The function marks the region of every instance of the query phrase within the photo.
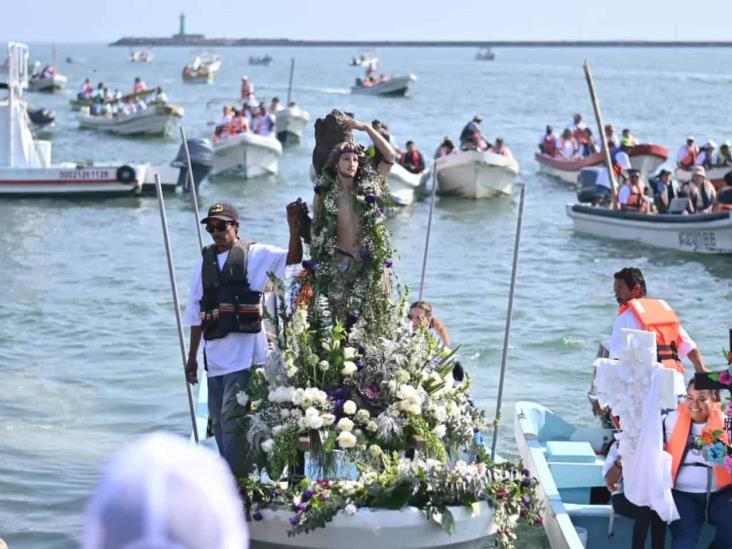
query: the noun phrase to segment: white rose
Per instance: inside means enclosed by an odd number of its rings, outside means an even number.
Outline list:
[[[277,425],[272,428],[272,431],[273,435],[276,435],[280,433],[284,428],[284,426],[282,425]]]
[[[263,451],[267,453],[271,453],[273,450],[274,444],[274,440],[272,439],[268,439],[261,443],[261,447]]]
[[[282,408],[280,411],[280,414],[283,419],[285,419],[289,417],[290,415],[290,410],[286,408]]]
[[[357,367],[355,363],[351,361],[345,361],[343,365],[343,367],[340,372],[344,376],[349,376],[356,372],[357,371]]]
[[[418,416],[422,414],[422,409],[420,405],[415,403],[409,403],[408,409],[407,411],[413,414]]]
[[[237,401],[240,406],[245,407],[249,400],[249,398],[248,394],[244,391],[241,391],[237,392],[236,397]]]
[[[347,400],[343,405],[343,412],[348,415],[352,415],[356,413],[357,409],[357,405],[351,400]]]
[[[432,433],[436,435],[439,439],[445,437],[446,433],[446,426],[443,424],[438,424],[433,430],[432,428]]]
[[[318,430],[323,426],[323,419],[319,416],[305,416],[304,420],[307,426],[311,429]]]
[[[344,511],[346,515],[353,516],[357,511],[357,509],[355,505],[351,503],[349,503],[349,504],[345,506]]]
[[[335,415],[327,413],[320,416],[323,421],[323,425],[328,426],[332,425],[335,421]]]
[[[293,393],[291,398],[291,402],[296,406],[298,406],[303,403],[304,397],[304,389],[300,388],[297,388]]]
[[[437,421],[441,423],[446,421],[447,419],[447,412],[444,406],[436,406],[434,409],[434,415]]]
[[[357,442],[357,438],[349,431],[342,431],[338,436],[338,443],[340,448],[345,449],[351,448],[355,446]]]
[[[338,421],[337,426],[339,430],[345,432],[349,432],[353,429],[354,425],[354,424],[350,419],[346,418],[342,418]]]
[[[319,416],[319,413],[317,409],[313,407],[308,407],[305,411],[305,417],[314,416]]]
[[[354,348],[350,347],[346,347],[343,349],[343,353],[344,359],[349,360],[355,358],[357,355],[357,350]]]

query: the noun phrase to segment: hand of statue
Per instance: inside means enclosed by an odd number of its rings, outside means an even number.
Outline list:
[[[369,127],[363,122],[359,121],[354,118],[348,118],[346,121],[346,127],[351,130],[365,131]]]

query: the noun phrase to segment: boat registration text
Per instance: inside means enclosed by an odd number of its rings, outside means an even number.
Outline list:
[[[716,236],[714,231],[681,231],[679,234],[679,245],[696,249],[716,249]]]
[[[105,180],[114,179],[114,177],[109,170],[97,169],[72,169],[68,170],[60,170],[60,178],[64,180]]]

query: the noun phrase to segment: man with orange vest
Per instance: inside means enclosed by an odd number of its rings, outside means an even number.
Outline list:
[[[410,140],[406,142],[406,151],[401,156],[398,163],[403,166],[408,171],[415,174],[422,173],[425,169],[425,164],[423,156],[417,149],[413,141]]]
[[[718,433],[721,444],[729,444],[718,392],[709,390],[696,390],[693,379],[687,386],[686,400],[679,405],[677,410],[666,415],[663,420],[664,449],[672,456],[671,472],[673,484],[672,493],[680,518],[670,524],[674,549],[692,549],[696,547],[703,524],[708,521],[716,527],[715,537],[709,548],[732,548],[732,473],[723,466],[706,462],[705,452],[700,446],[699,441],[709,437],[711,433]]]
[[[700,151],[694,142],[694,136],[688,136],[687,138],[686,145],[680,148],[676,157],[677,166],[684,169],[690,169],[694,167]]]
[[[541,138],[538,145],[541,152],[547,155],[551,156],[555,156],[557,147],[557,140],[558,138],[554,132],[553,127],[547,124],[545,134]]]
[[[627,266],[614,274],[614,291],[619,307],[619,314],[614,321],[609,348],[609,357],[617,359],[623,346],[622,329],[642,330],[656,332],[657,360],[664,366],[678,372],[681,384],[679,394],[683,394],[683,377],[684,369],[680,359],[685,356],[693,363],[696,372],[706,372],[702,358],[695,343],[681,325],[677,316],[664,300],[646,298],[646,285],[642,272],[637,268]]]

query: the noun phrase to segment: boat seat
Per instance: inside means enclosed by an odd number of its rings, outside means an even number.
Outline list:
[[[569,516],[574,519],[583,517],[592,518],[608,518],[610,515],[611,505],[589,505],[581,504],[565,503],[564,507]]]
[[[545,444],[547,461],[558,489],[584,488],[588,489],[595,486],[604,486],[605,484],[602,474],[604,460],[598,458],[589,442],[585,441],[549,441]]]

